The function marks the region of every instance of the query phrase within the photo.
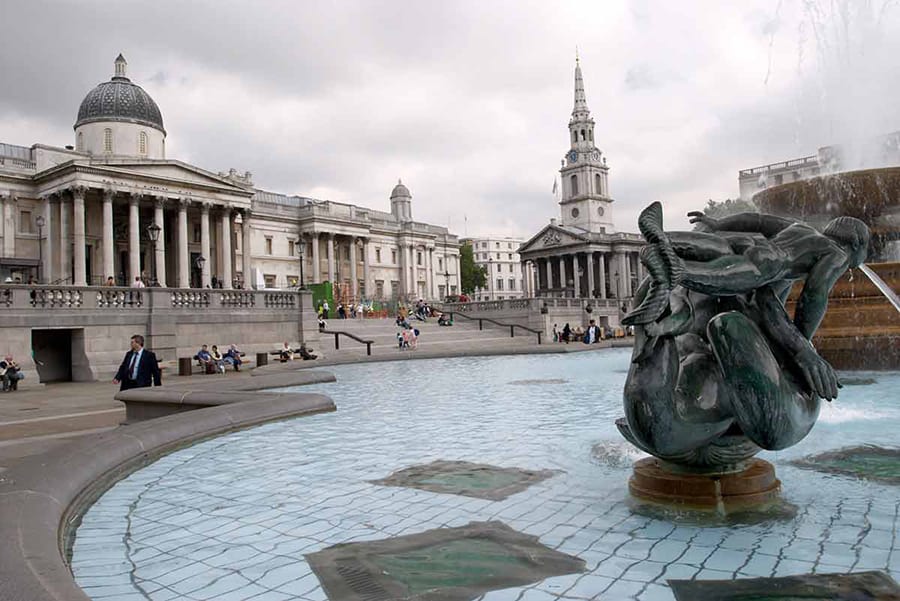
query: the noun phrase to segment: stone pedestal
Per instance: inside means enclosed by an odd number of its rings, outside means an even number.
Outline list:
[[[658,459],[651,457],[637,461],[634,465],[633,475],[629,481],[629,491],[635,499],[675,509],[707,511],[723,515],[767,506],[778,499],[781,483],[775,476],[774,467],[768,462],[753,458],[746,469],[739,472],[720,474],[697,474],[672,472],[662,468]]]

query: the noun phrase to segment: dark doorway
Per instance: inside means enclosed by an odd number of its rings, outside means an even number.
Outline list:
[[[93,273],[92,268],[93,264],[92,255],[92,245],[85,245],[86,269],[85,273],[86,275],[86,281],[88,285],[96,285],[98,283],[93,281]]]
[[[130,284],[127,278],[127,267],[129,264],[129,257],[127,249],[119,252],[119,271],[117,279],[117,284],[120,286],[129,286]]]
[[[33,358],[40,382],[44,383],[49,382],[72,381],[72,330],[64,329],[48,329],[44,330],[34,329],[32,333],[32,342]]]
[[[202,271],[197,264],[197,259],[201,256],[200,253],[192,253],[190,255],[191,277],[191,287],[196,288],[202,288]]]

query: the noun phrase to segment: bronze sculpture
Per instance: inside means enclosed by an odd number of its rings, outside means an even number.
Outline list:
[[[661,206],[657,201],[642,212],[638,225],[647,242],[640,256],[649,273],[635,295],[637,306],[622,322],[635,326],[635,346],[624,392],[625,418],[616,422],[622,434],[636,446],[662,460],[661,467],[669,471],[714,474],[741,472],[760,449],[775,450],[792,446],[804,438],[818,418],[820,399],[836,399],[840,384],[830,365],[820,357],[810,341],[825,312],[829,291],[840,276],[866,259],[870,233],[861,221],[845,216],[832,221],[821,234],[806,224],[774,216],[749,213],[713,220],[699,213],[689,213],[692,223],[702,223],[708,232],[664,232]],[[805,280],[793,320],[786,313],[784,303],[795,280]]]

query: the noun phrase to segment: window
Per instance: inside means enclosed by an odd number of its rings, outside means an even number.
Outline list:
[[[139,135],[139,154],[143,155],[147,154],[147,142],[148,140],[146,132],[141,131]]]
[[[495,242],[495,246],[498,250],[500,248],[500,244],[499,242]]]
[[[439,271],[443,271],[443,260],[444,259],[440,258],[438,260],[438,269]],[[442,294],[441,296],[443,296]]]
[[[272,255],[273,251],[273,245],[272,238],[270,237],[266,237],[265,240],[265,253],[268,255]]]
[[[514,272],[514,265],[513,263],[509,263],[508,266],[510,274]]]
[[[84,150],[84,139],[83,132],[79,132],[77,136],[76,143],[76,148],[79,152]]]
[[[508,253],[508,260],[512,261],[513,257],[512,253]]]
[[[572,131],[572,143],[576,143],[577,141],[577,133],[576,131]]]
[[[420,266],[422,265],[422,253],[421,251],[417,251],[417,265]]]
[[[497,284],[497,290],[503,290],[503,279],[501,278],[497,278],[496,282]]]
[[[289,240],[288,243],[288,255],[292,257],[296,254],[295,251],[295,243],[293,240]]]
[[[299,283],[299,276],[295,275],[288,275],[287,278],[288,286],[291,287],[297,287]]]
[[[381,249],[376,247],[375,252],[375,260],[376,264],[381,262]],[[383,280],[382,282],[382,288],[383,286]]]
[[[586,140],[586,134],[584,129],[582,129],[580,133],[581,133],[581,140],[584,141]]]
[[[391,294],[392,298],[398,298],[399,296],[399,292],[400,282],[398,281],[391,281]]]
[[[595,193],[598,194],[602,194],[602,191],[601,178],[600,174],[595,174]]]
[[[572,175],[570,179],[571,189],[571,195],[575,197],[578,193],[578,182],[577,175]]]
[[[33,233],[32,224],[32,215],[31,211],[22,210],[19,214],[19,232],[28,234]]]
[[[496,253],[496,259],[499,261],[501,259],[501,255],[500,253]]]
[[[384,280],[375,280],[376,291],[375,295],[379,300],[384,298]]]
[[[512,244],[511,243],[507,243],[507,248],[510,249],[512,248]]]
[[[508,281],[510,291],[515,291],[516,287],[516,280],[512,278],[511,277]]]
[[[266,288],[276,288],[276,276],[273,274],[264,274],[264,282]]]
[[[113,146],[112,129],[106,128],[104,131],[104,152],[109,153],[113,152]]]
[[[392,264],[396,264],[397,262],[397,252],[396,250],[392,250],[391,253],[392,256],[391,261]]]
[[[488,245],[487,242],[482,242],[481,246],[484,250],[485,247],[486,249]]]

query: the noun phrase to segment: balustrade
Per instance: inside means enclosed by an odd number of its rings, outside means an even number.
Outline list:
[[[255,307],[256,296],[253,292],[241,291],[235,291],[231,292],[223,292],[219,295],[221,307],[232,307],[251,308]]]
[[[96,293],[97,307],[104,308],[139,308],[143,306],[144,302],[144,297],[141,289],[132,289],[105,289],[101,290]]]
[[[296,293],[273,293],[269,292],[264,294],[264,306],[267,308],[292,308],[296,306]]]
[[[84,297],[83,290],[79,289],[65,288],[36,288],[30,291],[30,303],[33,307],[64,308],[79,308],[82,306]]]
[[[205,308],[209,307],[210,301],[210,293],[202,290],[194,291],[175,290],[171,292],[171,303],[173,308]]]

